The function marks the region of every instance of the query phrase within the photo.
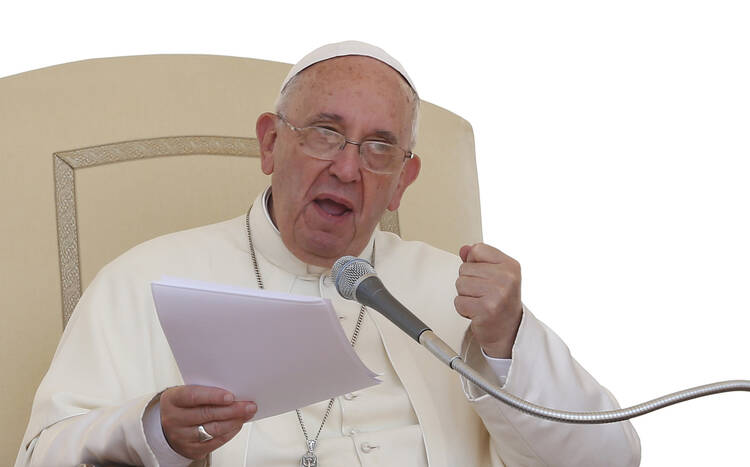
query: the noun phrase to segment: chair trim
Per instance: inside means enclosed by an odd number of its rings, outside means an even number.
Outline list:
[[[61,286],[63,328],[65,328],[82,293],[75,185],[75,170],[107,164],[156,157],[191,155],[206,155],[250,157],[261,157],[257,138],[218,136],[175,136],[134,140],[57,152],[53,154],[58,244]],[[400,235],[398,212],[386,211],[380,221],[380,229]]]
[[[64,160],[55,154],[54,161],[58,248],[60,267],[60,279],[62,299],[62,308],[63,327],[64,329],[76,304],[81,294],[80,263],[79,257],[75,194],[75,185],[74,169]]]

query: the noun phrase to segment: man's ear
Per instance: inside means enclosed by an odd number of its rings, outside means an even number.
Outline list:
[[[400,174],[399,183],[387,207],[388,210],[393,211],[397,210],[400,204],[401,199],[407,187],[416,180],[421,168],[421,159],[415,155],[407,161]]]
[[[256,122],[256,133],[260,151],[261,159],[261,167],[264,174],[269,175],[273,172],[274,164],[273,151],[275,146],[277,135],[276,120],[277,118],[275,114],[267,112],[260,115]]]

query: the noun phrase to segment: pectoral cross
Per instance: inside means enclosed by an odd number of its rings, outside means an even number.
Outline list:
[[[308,451],[302,457],[300,463],[300,467],[318,467],[317,458],[315,454],[314,455],[314,450],[316,446],[316,440],[308,440]]]

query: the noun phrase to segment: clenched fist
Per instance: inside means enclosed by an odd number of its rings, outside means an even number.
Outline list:
[[[522,318],[521,287],[521,272],[519,263],[499,250],[483,243],[462,246],[459,255],[464,262],[459,269],[459,276],[456,282],[457,296],[454,302],[457,313],[471,320],[470,328],[477,341],[488,356],[496,358],[511,358],[512,348]]]

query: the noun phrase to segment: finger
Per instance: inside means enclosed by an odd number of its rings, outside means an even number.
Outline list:
[[[472,320],[484,312],[484,307],[480,298],[464,296],[458,295],[454,300],[454,305],[457,312],[464,317]]]
[[[197,426],[191,427],[192,429],[181,434],[180,440],[182,444],[181,454],[187,457],[195,460],[204,458],[210,453],[223,445],[239,433],[242,428],[241,424],[233,430],[221,435],[215,435],[205,426],[206,431],[214,437],[210,441],[201,442],[198,434],[198,430]]]
[[[177,407],[188,408],[207,405],[222,406],[231,404],[234,400],[234,395],[230,392],[220,388],[214,387],[191,385],[193,386],[184,386],[170,389],[169,401]]]
[[[459,276],[456,281],[456,289],[459,296],[480,298],[491,292],[496,287],[495,283],[481,278],[473,277]]]
[[[516,313],[510,314],[505,312],[501,312],[503,305],[507,300],[503,297],[491,293],[481,297],[458,296],[454,299],[454,303],[456,310],[460,315],[472,320],[472,324],[477,324],[494,321],[503,316],[510,317]]]
[[[510,273],[516,273],[512,265],[486,263],[465,262],[460,265],[459,270],[459,276],[486,279],[501,280],[506,275]]]
[[[229,432],[219,435],[211,435],[215,437],[212,440],[204,442],[197,441],[194,445],[205,453],[204,456],[209,453],[217,449],[230,440],[240,432],[243,425],[241,424]],[[208,428],[204,426],[207,432],[212,433]],[[197,437],[197,426],[195,430]]]
[[[464,245],[460,248],[459,253],[459,255],[462,260],[462,261],[466,262],[468,254],[471,249],[473,245]]]
[[[212,422],[203,424],[205,430],[215,438],[224,436],[239,431],[248,420],[244,418],[238,418],[229,420]],[[197,436],[197,427],[195,430]]]
[[[167,424],[178,426],[195,426],[209,422],[235,419],[237,418],[246,420],[253,416],[258,411],[255,402],[241,402],[236,402],[229,406],[203,406],[186,409],[182,408],[171,413],[165,414]]]
[[[216,436],[214,440],[211,441],[218,441],[220,446],[224,444],[230,440],[240,432],[244,424],[241,424],[234,429],[224,434],[217,437]]]
[[[245,419],[234,419],[218,422],[209,422],[201,424],[206,432],[215,439],[237,430],[244,424]],[[181,427],[176,433],[175,438],[184,444],[192,444],[199,443],[205,446],[209,441],[201,441],[201,436],[199,430],[199,425]]]
[[[477,243],[471,247],[467,254],[466,262],[475,263],[489,263],[498,264],[511,261],[515,262],[515,260],[501,251],[489,245],[482,243]]]

